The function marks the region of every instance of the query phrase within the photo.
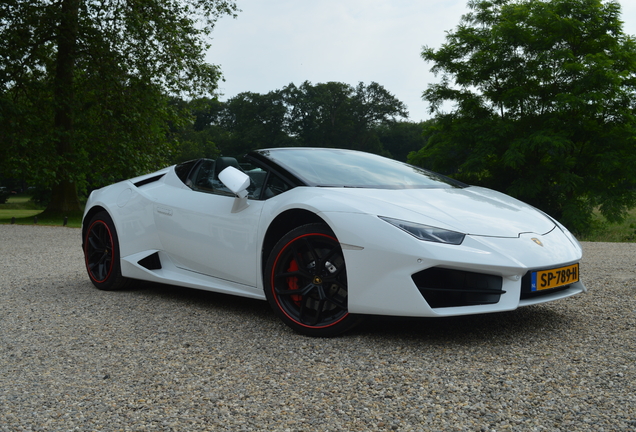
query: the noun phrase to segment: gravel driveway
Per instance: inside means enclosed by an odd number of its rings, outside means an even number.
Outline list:
[[[636,244],[585,243],[582,277],[590,293],[552,303],[494,315],[437,319],[374,319],[342,338],[314,339],[294,334],[277,319],[264,302],[147,283],[124,292],[102,292],[94,289],[84,271],[79,229],[56,227],[0,225],[0,431],[200,431],[205,430],[386,431],[601,431],[636,430]]]

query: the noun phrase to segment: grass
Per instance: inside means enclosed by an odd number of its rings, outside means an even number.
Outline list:
[[[37,206],[32,200],[31,202],[31,197],[27,195],[14,195],[9,198],[7,203],[0,205],[0,208],[4,210],[7,209],[15,209],[32,208],[36,208]]]
[[[81,225],[81,214],[63,216],[65,215],[50,215],[42,214],[45,208],[37,206],[32,200],[30,196],[24,195],[18,195],[9,197],[8,203],[0,204],[0,224],[10,224],[12,218],[15,218],[15,223],[23,225],[34,225],[34,216],[38,216],[37,225],[63,226],[65,217],[68,217],[66,226],[79,228]],[[591,233],[580,238],[581,241],[600,242],[636,242],[636,208],[630,211],[627,217],[622,223],[614,224],[610,224],[605,221],[599,213],[594,213],[595,221],[594,228]]]
[[[11,219],[13,216],[17,219],[27,218],[31,218],[36,215],[40,214],[44,210],[37,210],[15,209],[0,209],[0,220],[7,219]]]
[[[66,226],[77,228],[81,227],[81,214],[67,215],[57,215],[43,214],[45,209],[32,201],[30,196],[26,195],[16,195],[10,197],[6,204],[0,204],[0,224],[11,224],[14,217],[15,219],[14,224],[27,225],[34,225],[36,215],[38,225],[56,226],[64,226],[64,221],[67,217]]]
[[[602,242],[636,242],[636,208],[630,211],[624,221],[620,223],[610,224],[596,211],[594,215],[594,227],[591,233],[580,238],[581,241]]]

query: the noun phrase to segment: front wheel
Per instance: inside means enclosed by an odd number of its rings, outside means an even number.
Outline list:
[[[104,211],[96,214],[89,223],[84,240],[84,252],[87,271],[92,283],[99,289],[104,290],[119,290],[127,287],[130,280],[122,276],[120,262],[118,237],[112,220],[108,213]]]
[[[272,308],[286,324],[299,333],[310,336],[329,337],[345,332],[360,322],[361,318],[348,312],[348,291],[346,269],[343,252],[337,239],[325,224],[307,224],[294,229],[281,238],[272,251],[267,262],[265,274],[265,294]]]

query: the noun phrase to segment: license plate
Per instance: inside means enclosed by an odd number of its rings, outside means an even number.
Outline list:
[[[579,263],[572,265],[554,269],[538,271],[532,273],[531,286],[531,291],[540,291],[560,287],[579,281]]]

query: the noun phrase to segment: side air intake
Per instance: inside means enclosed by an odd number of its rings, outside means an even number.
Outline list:
[[[149,270],[157,270],[162,268],[161,263],[158,252],[156,252],[138,261],[138,264],[145,268]]]

